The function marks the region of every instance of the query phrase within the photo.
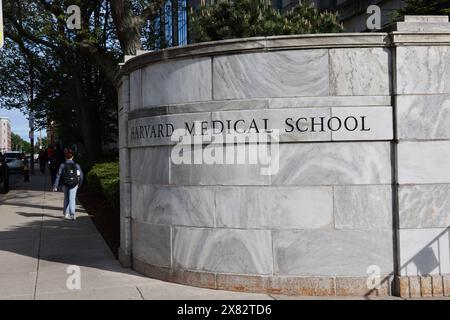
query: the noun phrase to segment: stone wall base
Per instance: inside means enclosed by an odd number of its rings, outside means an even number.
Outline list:
[[[429,297],[437,297],[450,296],[450,273],[445,275],[416,276],[400,276],[396,277],[396,285],[398,289],[398,293],[400,297],[408,298]]]
[[[134,258],[133,261],[133,269],[146,276],[164,281],[205,288],[233,291],[306,296],[390,296],[393,282],[393,277],[385,277],[379,289],[375,289],[371,290],[367,288],[367,277],[313,277],[279,276],[262,276],[229,274],[183,270],[154,266]]]
[[[122,248],[119,247],[118,252],[118,259],[121,265],[126,268],[131,268],[132,264],[132,262],[131,255],[125,253]]]

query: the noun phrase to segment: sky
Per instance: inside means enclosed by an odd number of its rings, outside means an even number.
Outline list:
[[[0,108],[0,117],[6,117],[10,118],[11,122],[11,131],[16,134],[17,134],[27,141],[29,140],[29,132],[28,121],[27,116],[22,113],[21,111],[17,110],[8,110]]]

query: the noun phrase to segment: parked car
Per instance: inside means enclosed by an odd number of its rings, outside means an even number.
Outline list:
[[[0,153],[0,193],[7,193],[9,190],[9,169],[5,159],[2,153]]]
[[[4,153],[4,156],[10,172],[22,172],[24,168],[26,158],[24,153],[17,151],[12,151]]]

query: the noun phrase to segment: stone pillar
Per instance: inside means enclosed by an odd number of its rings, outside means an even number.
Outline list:
[[[119,109],[119,143],[120,165],[120,222],[121,236],[119,252],[119,259],[122,265],[126,267],[131,267],[131,191],[130,168],[130,156],[128,146],[128,114],[130,110],[130,83],[129,76],[123,76],[119,85],[118,93]]]
[[[396,31],[391,34],[395,54],[394,61],[394,88],[396,123],[396,167],[398,187],[398,198],[397,245],[398,254],[397,279],[399,294],[404,297],[435,296],[450,295],[450,254],[449,250],[450,202],[450,26],[447,16],[406,16],[405,21],[397,24]]]

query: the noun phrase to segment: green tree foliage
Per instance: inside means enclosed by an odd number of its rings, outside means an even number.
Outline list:
[[[402,10],[396,11],[395,18],[399,19],[405,15],[450,15],[450,0],[407,0],[405,6]]]
[[[336,14],[329,12],[320,13],[312,4],[304,1],[300,4],[284,15],[272,7],[259,0],[237,0],[233,1],[220,2],[211,6],[204,6],[192,14],[190,20],[190,34],[192,42],[200,42],[226,39],[262,36],[320,33],[328,33],[341,32],[344,27],[338,22]]]
[[[11,133],[11,138],[12,150],[15,151],[21,151],[27,153],[31,152],[30,143],[24,140],[18,135],[14,133]]]
[[[164,34],[166,26],[158,20],[164,0],[3,0],[6,42],[5,46],[0,52],[0,105],[5,108],[17,108],[23,111],[33,109],[35,114],[38,128],[45,128],[51,120],[56,123],[59,136],[64,144],[80,143],[90,160],[94,161],[102,156],[102,145],[117,139],[117,96],[114,84],[121,60],[125,54],[135,54],[138,49],[154,49],[167,46],[157,35]],[[67,28],[66,20],[69,16],[65,12],[69,5],[78,5],[81,10],[81,30]]]

